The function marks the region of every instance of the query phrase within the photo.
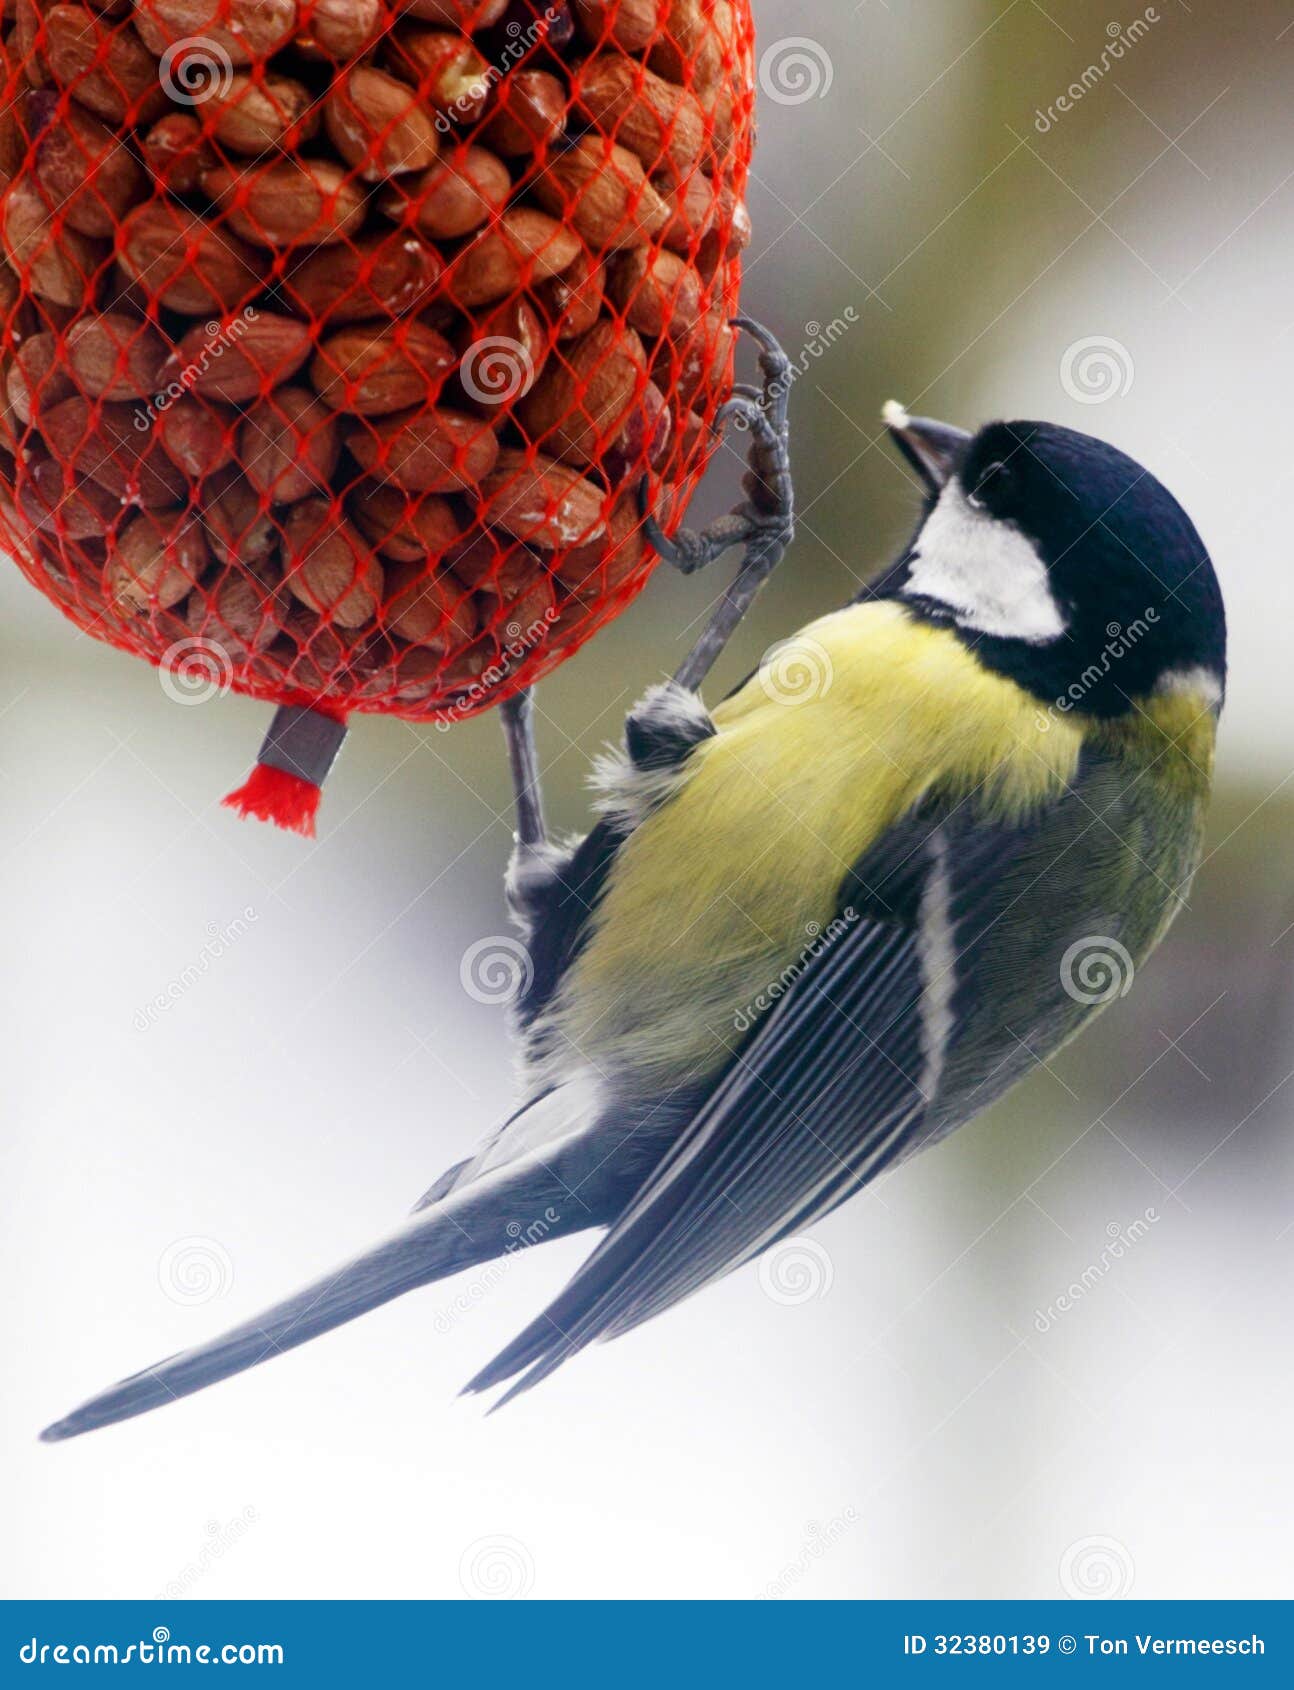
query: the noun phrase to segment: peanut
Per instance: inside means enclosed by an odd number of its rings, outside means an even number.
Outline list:
[[[408,412],[353,425],[347,436],[347,446],[361,467],[408,492],[450,493],[475,488],[493,468],[499,452],[498,441],[486,423],[475,417],[441,408]]]
[[[309,326],[295,319],[267,311],[257,311],[255,315],[219,325],[197,324],[184,335],[161,373],[162,385],[174,379],[199,396],[238,405],[261,397],[277,386],[290,380],[310,355],[311,337]]]
[[[120,503],[113,495],[92,481],[71,479],[53,458],[37,458],[30,461],[20,460],[16,478],[18,503],[26,519],[35,527],[57,535],[62,540],[80,542],[100,540],[110,533],[122,510]]]
[[[239,469],[230,468],[219,474],[204,497],[202,509],[210,545],[217,558],[227,565],[257,567],[266,565],[274,558],[280,539],[278,527],[264,500],[250,485]]]
[[[237,659],[267,649],[283,631],[283,609],[278,597],[269,584],[250,571],[231,567],[213,587],[194,592],[189,601],[187,619],[193,633],[207,638]]]
[[[237,443],[237,413],[223,412],[209,403],[182,396],[167,403],[158,413],[154,426],[166,455],[195,482],[215,474],[233,460]]]
[[[403,220],[431,238],[450,240],[471,234],[503,209],[512,193],[512,180],[504,163],[483,147],[467,146],[444,158],[424,173],[393,185],[379,198],[379,208],[395,221]]]
[[[534,291],[541,315],[558,342],[581,337],[592,329],[600,316],[604,302],[605,272],[603,265],[588,252],[582,252],[566,271],[544,283]]]
[[[571,343],[562,357],[551,360],[540,382],[518,407],[517,418],[529,439],[554,457],[581,464],[595,463],[602,448],[614,441],[647,378],[646,356],[637,333],[603,318],[583,339]]]
[[[265,263],[258,253],[227,230],[210,224],[179,205],[157,200],[136,208],[123,222],[117,236],[117,259],[128,277],[139,284],[150,301],[166,308],[194,315],[216,312],[230,312],[260,290]]]
[[[283,160],[272,165],[241,169],[221,164],[203,174],[202,187],[225,213],[225,221],[234,233],[254,245],[276,249],[302,244],[325,245],[342,241],[362,224],[365,208],[363,192],[340,166],[325,160]]]
[[[168,99],[159,82],[157,63],[132,27],[102,17],[82,5],[55,5],[45,12],[46,54],[53,79],[82,105],[111,124],[149,123],[165,111]]]
[[[646,339],[655,341],[666,335],[677,338],[695,325],[706,302],[701,278],[677,255],[666,250],[641,249],[619,258],[612,272],[609,291],[612,299],[625,315],[626,321]]]
[[[574,0],[575,16],[584,40],[595,49],[614,44],[630,54],[645,52],[658,37],[669,8],[669,0]]]
[[[107,253],[104,245],[63,224],[56,203],[49,203],[34,178],[20,176],[5,188],[0,203],[0,240],[9,263],[33,295],[57,305],[71,307],[82,305],[93,295],[95,280]]]
[[[294,42],[296,49],[311,58],[325,58],[344,64],[357,59],[379,33],[382,22],[381,0],[300,0],[300,30]]]
[[[51,451],[62,464],[72,466],[123,501],[136,502],[150,510],[166,509],[184,500],[188,490],[185,479],[165,455],[153,434],[136,426],[139,413],[133,405],[88,400],[78,395],[64,400],[43,415],[40,429]]]
[[[465,126],[476,121],[487,102],[491,84],[487,64],[473,44],[461,35],[414,25],[397,29],[386,50],[386,62],[391,73],[417,89],[419,98],[429,101],[441,117]]]
[[[27,108],[40,132],[33,151],[33,168],[49,206],[60,209],[68,224],[88,237],[111,238],[126,211],[144,197],[147,177],[127,147],[96,119],[72,103],[58,113],[59,98],[50,92],[28,95]]]
[[[524,157],[543,153],[566,130],[568,97],[565,87],[557,77],[544,70],[520,70],[514,72],[503,82],[495,109],[485,128],[483,138],[488,147],[506,157]]]
[[[251,487],[274,503],[294,503],[313,494],[326,494],[340,455],[340,439],[337,421],[313,393],[302,387],[284,386],[252,409],[241,426],[237,458]]]
[[[446,291],[462,309],[469,310],[491,304],[524,287],[565,271],[580,253],[578,235],[542,212],[520,207],[504,214],[496,225],[485,230],[460,252],[445,276]]]
[[[92,313],[73,322],[66,334],[67,357],[76,385],[88,395],[115,400],[139,399],[154,394],[167,350],[159,336],[148,325],[120,312]]]
[[[501,451],[495,471],[482,483],[483,515],[489,525],[530,544],[552,550],[587,544],[605,532],[604,494],[576,471],[542,454],[508,450]]]
[[[181,195],[197,192],[202,172],[213,167],[217,161],[213,150],[205,139],[201,123],[192,114],[173,112],[159,119],[144,136],[142,146],[144,160],[157,183],[169,192]]]
[[[311,255],[297,269],[287,272],[286,291],[308,318],[338,325],[385,315],[401,315],[414,310],[432,294],[445,268],[437,252],[402,231],[355,241]]]
[[[457,354],[442,335],[413,321],[384,326],[361,325],[341,330],[322,343],[311,366],[311,379],[324,401],[331,409],[366,416],[386,415],[419,404],[435,405],[447,375],[457,362]]]
[[[337,81],[323,106],[326,130],[338,154],[366,181],[373,182],[430,168],[438,153],[438,138],[433,120],[404,83],[371,66],[358,66]]]
[[[110,598],[132,614],[156,608],[166,611],[181,601],[195,585],[211,559],[200,522],[192,511],[180,510],[141,511],[127,523],[119,535],[109,557],[106,584]]]
[[[575,229],[588,245],[598,251],[630,248],[645,244],[660,232],[669,218],[666,206],[650,182],[637,155],[604,138],[587,136],[552,161],[534,184],[535,196],[546,209]]]
[[[383,593],[383,567],[349,522],[335,515],[330,499],[318,496],[295,504],[284,519],[285,585],[298,600],[336,626],[350,629],[362,627],[374,619]]]
[[[383,556],[395,561],[408,562],[441,554],[459,538],[461,523],[448,499],[432,494],[412,497],[391,486],[375,483],[359,483],[353,491],[350,513],[356,526]]]
[[[202,102],[204,118],[209,115],[213,137],[226,148],[240,154],[255,156],[272,149],[289,147],[312,136],[319,127],[310,91],[299,81],[277,74],[252,75],[241,73],[231,77],[225,90]]]
[[[413,643],[442,652],[471,640],[476,632],[476,619],[470,598],[450,575],[430,571],[425,558],[414,561],[392,562],[385,567],[386,602],[382,608],[381,619],[390,632]]]
[[[669,166],[681,178],[699,161],[706,143],[706,117],[695,97],[636,62],[616,53],[604,53],[587,62],[575,78],[574,95],[595,126],[638,156],[649,174]]]
[[[59,337],[51,331],[41,331],[22,340],[13,352],[6,376],[6,389],[9,405],[21,424],[28,426],[38,422],[41,410],[50,408],[73,394],[74,388]]]
[[[144,43],[157,58],[164,58],[172,48],[190,45],[195,54],[211,58],[213,49],[235,67],[263,61],[288,42],[296,28],[297,12],[296,0],[136,0],[135,26]]]
[[[522,297],[500,303],[460,332],[458,344],[461,357],[460,382],[472,407],[488,414],[510,405],[530,391],[538,380],[550,351],[550,338],[537,309]]]

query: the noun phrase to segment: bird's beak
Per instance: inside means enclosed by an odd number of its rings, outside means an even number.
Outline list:
[[[882,417],[892,439],[905,459],[916,471],[930,492],[937,495],[949,481],[973,436],[963,430],[931,419],[910,416],[898,402],[891,400],[884,407]]]

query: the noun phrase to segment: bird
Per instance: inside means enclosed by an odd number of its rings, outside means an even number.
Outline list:
[[[597,821],[583,837],[557,843],[532,824],[519,839],[507,886],[527,964],[514,1015],[523,1102],[471,1157],[446,1171],[397,1230],[353,1260],[233,1331],[123,1380],[45,1430],[54,1442],[140,1414],[277,1355],[419,1286],[555,1237],[597,1228],[603,1234],[565,1287],[465,1388],[511,1401],[594,1342],[620,1336],[814,1224],[879,1177],[975,1118],[1121,996],[1186,903],[1200,861],[1227,671],[1225,606],[1209,552],[1180,504],[1148,470],[1104,441],[1043,421],[992,421],[972,434],[889,405],[884,423],[920,494],[914,532],[896,559],[852,599],[779,644],[713,709],[677,677],[650,688],[593,772]],[[751,501],[734,529],[764,561],[791,532],[787,497]],[[776,465],[782,430],[762,433],[766,469]],[[520,798],[535,784],[519,739]]]

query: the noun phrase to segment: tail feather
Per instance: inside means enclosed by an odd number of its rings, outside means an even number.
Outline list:
[[[141,1414],[245,1370],[351,1320],[411,1290],[516,1249],[519,1238],[531,1243],[605,1223],[608,1218],[571,1194],[555,1167],[531,1156],[486,1175],[414,1216],[374,1247],[284,1301],[208,1343],[166,1359],[100,1393],[41,1433],[42,1441],[60,1441]]]

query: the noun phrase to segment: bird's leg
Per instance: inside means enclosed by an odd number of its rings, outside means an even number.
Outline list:
[[[500,706],[514,791],[515,813],[515,839],[518,853],[524,855],[541,851],[547,842],[538,760],[535,746],[533,722],[534,706],[532,692],[528,689],[513,695]]]
[[[746,498],[735,511],[700,533],[681,530],[672,540],[664,534],[651,512],[644,509],[646,538],[663,560],[687,574],[706,568],[730,549],[744,548],[744,559],[701,635],[673,678],[677,684],[693,691],[699,688],[749,609],[761,587],[781,561],[794,536],[794,491],[789,458],[789,398],[793,366],[771,332],[749,319],[738,318],[733,322],[759,344],[762,387],[739,386],[716,417],[716,429],[732,424],[750,433],[749,467],[743,483]]]

